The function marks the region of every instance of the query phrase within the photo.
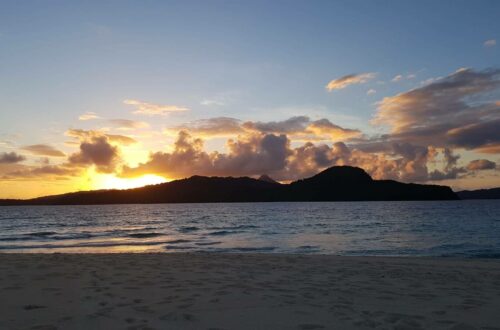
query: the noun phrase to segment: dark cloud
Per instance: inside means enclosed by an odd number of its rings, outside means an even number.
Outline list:
[[[286,134],[302,132],[305,130],[307,125],[310,121],[309,117],[305,116],[296,116],[283,121],[261,122],[255,122],[249,121],[244,123],[243,126],[245,129],[258,131],[264,133],[277,133]]]
[[[1,153],[0,154],[0,164],[11,164],[20,162],[25,160],[26,159],[25,157],[14,152],[9,152],[11,153],[5,152]]]
[[[471,171],[483,170],[496,169],[496,163],[492,161],[485,159],[477,159],[472,161],[467,165],[467,169]]]
[[[405,92],[392,97],[386,97],[379,103],[378,112],[374,120],[375,124],[386,124],[390,126],[391,132],[386,138],[394,141],[404,141],[420,145],[431,145],[435,147],[461,148],[488,151],[497,150],[500,145],[500,104],[492,96],[500,86],[500,70],[488,70],[479,72],[468,69],[462,69],[450,75],[422,87]]]
[[[68,159],[69,164],[80,166],[82,165],[86,166],[95,165],[97,172],[110,173],[114,171],[117,164],[120,160],[118,147],[111,145],[108,140],[108,137],[104,136],[96,136],[87,141],[80,143],[80,151],[71,155]]]
[[[193,134],[209,137],[226,136],[233,136],[244,132],[244,129],[241,127],[240,120],[234,118],[226,117],[217,117],[213,118],[198,120],[188,123],[170,128],[168,130],[177,134],[180,131],[187,131]]]
[[[53,147],[49,145],[41,144],[37,144],[35,145],[31,145],[23,147],[22,150],[25,150],[30,152],[33,154],[42,156],[55,157],[64,157],[65,155],[62,151],[58,150]]]

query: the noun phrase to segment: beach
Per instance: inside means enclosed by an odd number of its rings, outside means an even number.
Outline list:
[[[346,257],[322,255],[176,253],[172,254],[151,253],[136,254],[0,254],[0,329],[375,329],[500,329],[500,262],[495,260],[401,257]]]

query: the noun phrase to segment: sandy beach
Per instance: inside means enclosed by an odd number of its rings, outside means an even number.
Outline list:
[[[500,262],[495,260],[466,260],[415,258],[311,256],[260,254],[0,254],[0,329],[295,329],[500,329]]]

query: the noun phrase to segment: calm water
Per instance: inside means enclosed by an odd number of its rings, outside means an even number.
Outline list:
[[[500,200],[487,201],[407,202],[362,202],[288,203],[120,205],[90,206],[64,206],[0,207],[0,252],[177,252],[181,251],[236,252],[309,253],[348,255],[405,255],[487,257],[500,258]]]

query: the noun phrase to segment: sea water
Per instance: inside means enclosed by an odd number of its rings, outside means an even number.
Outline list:
[[[323,254],[345,255],[436,256],[500,258],[500,200],[467,200],[459,201],[363,202],[230,203],[202,204],[171,204],[64,206],[19,206],[0,207],[0,252],[182,252],[236,252]]]

